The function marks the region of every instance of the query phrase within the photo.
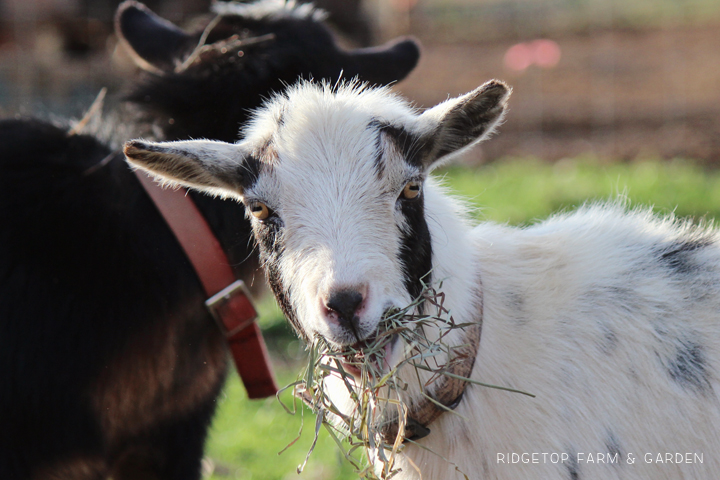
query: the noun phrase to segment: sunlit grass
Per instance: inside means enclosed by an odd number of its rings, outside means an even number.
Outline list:
[[[668,162],[644,161],[627,164],[604,164],[588,159],[571,160],[550,164],[530,159],[509,159],[476,169],[453,167],[438,173],[455,192],[466,198],[477,208],[475,215],[478,220],[489,220],[517,225],[530,224],[560,210],[570,210],[589,200],[615,199],[620,195],[627,197],[632,205],[653,205],[657,212],[711,219],[720,217],[720,171],[703,169],[690,162],[679,160]],[[358,478],[353,475],[351,466],[342,459],[338,448],[324,430],[304,472],[298,477],[295,470],[303,460],[313,438],[314,416],[306,410],[304,435],[298,442],[281,455],[276,454],[295,438],[300,427],[300,415],[289,416],[275,400],[248,401],[236,375],[232,373],[224,394],[219,401],[219,407],[208,442],[207,455],[217,464],[212,480],[237,479],[270,480],[303,478],[309,480]],[[278,364],[277,372],[282,386],[295,380],[302,367],[304,349],[293,336],[270,298],[263,302],[261,324],[272,348],[271,354]],[[290,403],[290,396],[285,394],[285,402]]]
[[[333,441],[326,435],[322,435],[301,477],[296,474],[296,467],[302,463],[313,439],[315,417],[309,410],[305,410],[305,429],[302,439],[281,455],[277,454],[296,438],[301,424],[300,412],[294,416],[287,414],[274,398],[261,401],[249,401],[237,375],[233,372],[220,400],[218,413],[214,421],[207,447],[207,456],[216,465],[212,479],[265,479],[269,480],[302,478],[316,480],[332,480],[342,478],[352,478],[352,467],[346,465]],[[284,368],[277,371],[280,383],[284,385],[294,380],[297,372]],[[288,404],[292,402],[289,394],[284,396]]]
[[[477,207],[476,218],[514,224],[528,224],[544,218],[554,212],[570,210],[588,201],[616,199],[620,196],[627,197],[633,205],[651,205],[659,213],[675,213],[680,216],[720,218],[720,171],[704,169],[689,161],[677,160],[668,162],[642,161],[626,164],[605,164],[589,159],[564,160],[551,165],[534,159],[508,159],[476,169],[452,167],[439,173],[453,190]]]
[[[207,444],[206,455],[214,466],[213,480],[236,479],[270,480],[289,479],[328,480],[352,478],[352,467],[345,463],[333,440],[324,431],[301,477],[296,474],[297,466],[302,463],[313,439],[315,416],[306,408],[301,416],[301,402],[297,402],[298,412],[293,416],[288,414],[274,397],[263,400],[249,400],[236,372],[232,371],[224,391],[218,401],[218,409]],[[260,322],[270,347],[278,382],[281,387],[295,381],[305,357],[304,348],[287,327],[281,313],[268,294],[259,304]],[[304,420],[304,430],[301,439],[280,456],[279,452],[296,438]],[[285,392],[282,397],[284,403],[290,407],[293,402],[290,392]]]

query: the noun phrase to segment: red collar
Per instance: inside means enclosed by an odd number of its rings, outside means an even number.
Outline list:
[[[272,373],[265,343],[260,330],[255,321],[257,314],[243,282],[235,278],[226,255],[202,214],[184,189],[166,189],[159,186],[143,172],[135,171],[138,178],[182,247],[196,272],[208,298],[206,305],[225,335],[239,374],[251,399],[268,397],[276,394],[278,390]]]

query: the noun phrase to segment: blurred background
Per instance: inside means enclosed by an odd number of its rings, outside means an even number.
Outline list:
[[[322,0],[314,2],[331,11],[331,21],[351,44],[374,44],[400,34],[411,34],[421,39],[425,50],[418,69],[397,88],[420,106],[430,106],[450,96],[462,93],[491,78],[502,78],[515,87],[510,114],[500,137],[467,159],[470,164],[511,155],[532,155],[549,161],[588,153],[604,159],[629,160],[641,157],[688,157],[715,164],[720,149],[720,3],[715,0]],[[0,0],[0,107],[4,113],[35,112],[80,116],[103,85],[112,91],[132,75],[134,69],[112,34],[112,17],[119,0]],[[148,6],[166,18],[188,27],[196,16],[207,12],[210,0],[148,0]]]
[[[470,90],[491,78],[503,79],[514,87],[508,118],[495,138],[466,155],[459,165],[439,172],[450,186],[468,198],[477,219],[524,225],[592,199],[626,198],[630,205],[652,205],[656,211],[709,220],[720,218],[720,58],[720,0],[321,0],[314,2],[329,11],[332,24],[347,45],[374,45],[398,35],[414,35],[423,43],[423,54],[417,70],[394,88],[423,108]],[[138,73],[112,33],[112,17],[120,0],[0,0],[0,113],[4,116],[36,114],[46,118],[81,117],[103,86],[113,94]],[[272,399],[261,402],[248,402],[236,376],[231,374],[208,445],[206,477],[216,479],[292,479],[312,442],[315,422],[313,414],[290,416]],[[292,382],[303,367],[304,349],[289,330],[270,297],[262,301],[262,323],[282,385]],[[332,439],[323,434],[301,478],[316,480],[358,477],[343,459]],[[148,0],[147,5],[162,16],[188,29],[208,12],[209,0]],[[304,422],[302,439],[279,457],[277,453],[295,439]]]

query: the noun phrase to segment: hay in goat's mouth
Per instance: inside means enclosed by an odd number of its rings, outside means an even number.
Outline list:
[[[390,479],[401,470],[395,465],[396,454],[402,450],[409,409],[401,396],[409,386],[398,376],[401,368],[414,368],[418,384],[423,395],[446,411],[456,414],[453,410],[439,403],[424,393],[426,387],[442,376],[457,377],[451,373],[453,364],[467,359],[467,345],[450,346],[445,341],[451,330],[480,327],[477,323],[457,324],[443,305],[445,298],[440,285],[436,288],[425,285],[420,296],[407,307],[386,312],[375,334],[370,338],[338,351],[332,348],[325,339],[318,337],[311,346],[308,365],[300,379],[282,390],[294,387],[294,393],[313,409],[317,416],[315,424],[315,439],[302,465],[297,468],[301,473],[315,445],[321,427],[325,427],[360,477],[370,479]],[[342,412],[328,396],[324,379],[333,374],[342,380],[352,401],[351,412]],[[393,368],[389,367],[387,355],[389,350],[398,343],[404,346],[403,360]],[[397,422],[395,438],[387,439],[387,422]],[[460,376],[463,381],[489,387],[524,393],[516,390],[477,382]],[[431,372],[431,378],[423,383],[421,379],[420,370]],[[437,330],[436,339],[425,334],[429,326]],[[424,311],[435,311],[433,315],[415,315],[421,305]],[[381,472],[377,473],[373,465],[379,462],[382,466]],[[290,414],[296,412],[294,404],[292,409],[285,407]]]

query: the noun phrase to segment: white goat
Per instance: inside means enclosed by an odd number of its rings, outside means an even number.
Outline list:
[[[248,210],[270,283],[289,320],[307,341],[319,334],[338,348],[372,336],[383,313],[393,306],[406,306],[421,290],[420,279],[427,274],[442,280],[446,303],[456,321],[481,323],[482,337],[472,373],[474,380],[530,391],[536,398],[473,385],[467,387],[454,415],[443,414],[429,425],[432,433],[416,442],[453,462],[471,479],[720,479],[720,412],[718,370],[720,363],[720,238],[717,232],[615,205],[593,206],[522,229],[487,223],[472,227],[461,204],[449,196],[427,173],[447,158],[487,137],[502,117],[509,89],[497,80],[419,114],[388,90],[349,85],[333,88],[304,82],[271,100],[248,127],[246,139],[234,145],[205,141],[163,143],[129,142],[124,152],[132,163],[166,180],[242,200]],[[462,478],[453,464],[409,442],[399,459],[403,478],[441,479]],[[391,363],[400,362],[404,348],[394,344]],[[417,388],[408,393],[411,407],[420,405]],[[460,345],[465,339],[458,329],[450,341]],[[439,386],[428,392],[440,397]]]

